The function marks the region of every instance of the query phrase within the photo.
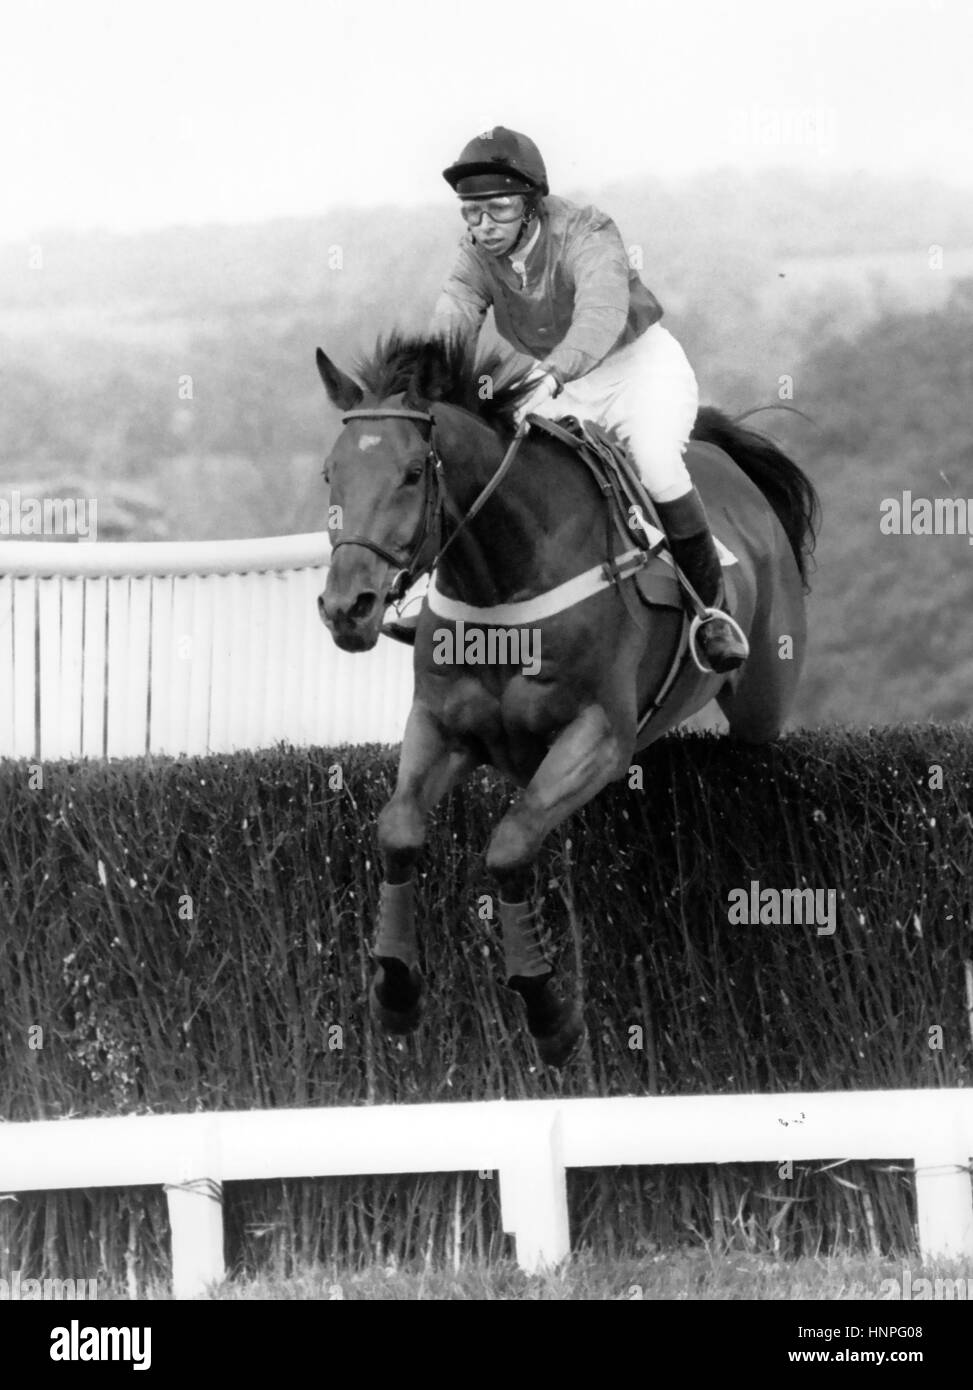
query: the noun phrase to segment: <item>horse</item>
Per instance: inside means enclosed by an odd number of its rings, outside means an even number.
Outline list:
[[[716,534],[732,560],[723,571],[729,609],[749,640],[750,654],[742,668],[720,676],[686,657],[686,619],[681,602],[651,606],[638,600],[613,548],[604,495],[572,447],[529,422],[515,432],[511,415],[524,387],[502,383],[503,362],[461,340],[391,333],[348,376],[318,348],[315,361],[326,392],[344,421],[323,468],[338,533],[318,611],[339,649],[369,651],[379,641],[384,614],[421,575],[432,574],[414,637],[414,695],[404,730],[394,792],[377,819],[384,868],[369,1006],[386,1031],[403,1035],[417,1028],[424,1008],[412,882],[432,808],[477,767],[490,764],[520,791],[494,829],[486,851],[486,866],[498,885],[506,980],[522,999],[538,1055],[547,1066],[562,1067],[577,1048],[585,1028],[580,1007],[560,991],[529,896],[535,862],[550,832],[629,769],[636,754],[716,699],[735,739],[761,744],[780,734],[799,680],[806,647],[805,596],[818,512],[817,494],[809,478],[773,441],[709,406],[700,409],[685,458]]]

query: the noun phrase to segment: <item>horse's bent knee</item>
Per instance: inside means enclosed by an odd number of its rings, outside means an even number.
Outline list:
[[[728,735],[731,740],[753,745],[760,745],[775,741],[780,735],[785,721],[778,719],[773,720],[729,722]]]
[[[419,852],[425,840],[425,827],[424,818],[417,803],[410,801],[392,799],[383,809],[378,818],[377,828],[380,847],[384,853]]]
[[[606,751],[606,763],[609,769],[608,781],[616,781],[626,776],[631,765],[631,759],[634,746],[634,736],[632,741],[623,746],[621,740],[613,738]]]
[[[728,722],[728,734],[731,739],[748,744],[758,745],[774,741],[780,734],[785,722],[784,712],[779,706],[767,707],[762,703],[741,701],[736,699],[719,702]]]
[[[502,879],[517,875],[532,864],[536,858],[540,847],[540,839],[536,831],[531,830],[523,818],[511,813],[502,820],[493,833],[487,850],[486,863],[488,871]]]

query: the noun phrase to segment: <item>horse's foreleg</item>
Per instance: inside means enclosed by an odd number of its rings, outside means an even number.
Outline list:
[[[563,1000],[553,986],[553,969],[541,942],[539,921],[526,902],[529,872],[549,831],[596,795],[609,782],[625,773],[634,740],[634,724],[624,732],[613,724],[602,706],[590,706],[565,728],[553,744],[518,803],[503,819],[493,833],[487,855],[487,867],[498,876],[501,887],[500,913],[508,984],[524,998],[529,1026],[545,1063],[561,1066],[573,1050],[584,1029],[581,1014],[573,1002]]]
[[[421,1015],[422,977],[419,969],[414,909],[414,867],[426,835],[425,819],[429,811],[476,763],[470,752],[448,747],[438,724],[423,706],[413,705],[404,733],[395,792],[379,816],[378,833],[385,864],[385,880],[381,886],[379,926],[373,952],[379,966],[370,993],[373,1012],[388,1032],[405,1033],[414,1030]]]

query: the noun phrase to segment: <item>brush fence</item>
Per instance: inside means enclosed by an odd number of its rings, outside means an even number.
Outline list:
[[[330,546],[326,533],[241,541],[129,543],[0,542],[0,756],[46,759],[77,757],[201,754],[270,746],[281,739],[297,745],[400,741],[412,698],[412,650],[384,637],[370,654],[340,653],[318,617],[317,598],[326,580]]]
[[[459,1103],[79,1119],[0,1124],[0,1193],[49,1189],[165,1185],[171,1222],[173,1290],[176,1297],[191,1298],[224,1276],[222,1182],[254,1179],[488,1170],[499,1179],[504,1230],[515,1236],[518,1263],[529,1272],[560,1261],[570,1250],[565,1168],[627,1165],[894,1159],[914,1163],[917,1198],[917,1239],[922,1256],[973,1257],[973,1196],[969,1165],[973,1147],[973,1089],[933,1090]]]

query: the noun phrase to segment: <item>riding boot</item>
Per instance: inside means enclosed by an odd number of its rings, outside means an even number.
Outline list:
[[[671,502],[655,503],[675,562],[707,608],[722,609],[726,597],[720,560],[699,493],[695,488]],[[699,625],[697,640],[706,662],[714,672],[723,673],[738,668],[749,656],[749,646],[739,629],[724,616],[713,616]],[[695,614],[695,608],[687,601],[688,612]]]

